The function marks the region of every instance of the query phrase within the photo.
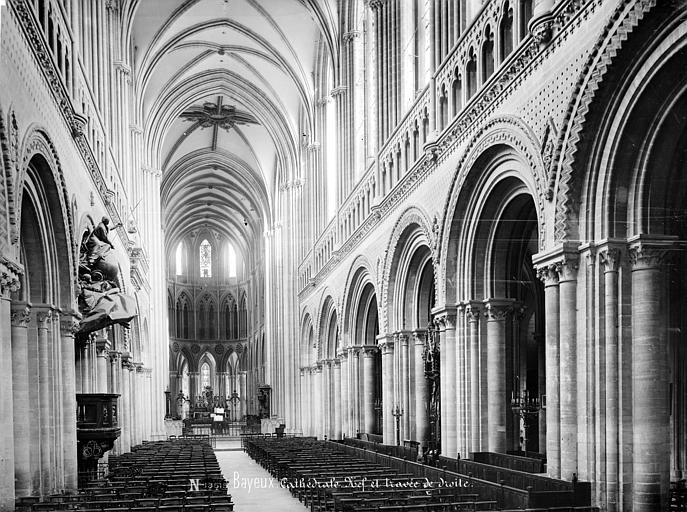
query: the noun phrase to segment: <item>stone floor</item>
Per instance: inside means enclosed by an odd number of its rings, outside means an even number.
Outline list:
[[[303,512],[308,509],[291,495],[288,490],[280,487],[278,481],[272,478],[268,472],[241,450],[240,441],[225,441],[217,443],[215,451],[218,461],[234,503],[234,511],[239,512],[251,511],[268,512]]]

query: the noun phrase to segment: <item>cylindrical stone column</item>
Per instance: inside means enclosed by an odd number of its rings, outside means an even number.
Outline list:
[[[339,403],[341,411],[342,431],[342,436],[351,436],[350,421],[350,400],[348,351],[345,349],[341,349],[338,354],[341,366],[340,370],[341,380],[341,394]]]
[[[488,438],[488,451],[502,453],[506,452],[506,369],[505,364],[506,322],[513,308],[512,301],[505,299],[490,299],[485,302],[487,341],[487,372],[488,392],[487,396]]]
[[[383,439],[385,444],[395,445],[394,417],[392,416],[393,402],[394,356],[394,337],[390,335],[388,336],[383,336],[379,344],[380,349],[382,352],[382,390],[383,414]]]
[[[349,347],[350,374],[351,378],[349,384],[351,392],[350,401],[351,399],[351,433],[354,437],[361,430],[361,413],[362,403],[361,398],[362,388],[360,380],[360,360],[359,356],[360,350],[360,346]]]
[[[342,393],[341,380],[341,362],[337,359],[332,362],[332,369],[334,389],[332,400],[334,405],[333,439],[341,439],[342,435],[342,419],[340,406]]]
[[[424,371],[424,354],[426,331],[422,330],[417,330],[413,332],[414,346],[414,373],[415,417],[416,441],[420,443],[422,446],[426,446],[428,434],[428,412],[429,402],[427,381]]]
[[[401,346],[401,379],[402,401],[402,412],[403,410],[401,435],[402,437],[401,442],[405,439],[410,439],[410,382],[409,343],[409,334],[404,332],[400,334],[399,338]]]
[[[374,403],[375,391],[374,368],[374,359],[376,351],[375,347],[366,346],[363,350],[363,416],[364,422],[363,424],[364,432],[373,434],[375,426],[375,416]]]
[[[331,421],[330,414],[331,391],[330,386],[331,379],[330,372],[331,368],[329,360],[322,360],[322,386],[321,405],[323,413],[322,416],[322,425],[323,435],[329,438],[331,437],[330,426]]]
[[[456,348],[454,356],[455,360],[456,376],[456,403],[457,401],[456,412],[457,444],[456,449],[458,456],[464,458],[468,456],[468,447],[469,443],[466,441],[467,429],[467,421],[469,406],[469,394],[466,390],[466,360],[468,351],[466,347],[465,310],[465,304],[459,304],[456,309]]]
[[[608,512],[616,512],[618,508],[618,497],[619,455],[618,445],[619,437],[619,391],[618,318],[618,274],[620,255],[619,249],[611,247],[606,247],[599,253],[600,261],[603,265],[604,277],[604,317],[605,339],[605,393],[606,425],[605,429],[606,439],[606,506]]]
[[[4,263],[0,261],[0,354],[5,354],[0,359],[0,384],[5,392],[3,398],[0,402],[0,428],[3,434],[0,438],[0,510],[14,510],[15,504],[14,457],[14,403],[14,395],[12,391],[13,371],[12,357],[7,355],[12,354],[12,328],[10,300],[10,293],[18,288],[19,284],[17,273],[8,268]]]
[[[74,334],[78,328],[78,321],[72,312],[61,316],[61,334],[62,348],[61,352],[62,360],[61,368],[62,372],[62,411],[63,417],[62,436],[64,482],[65,492],[75,493],[78,486],[77,455],[76,416],[75,359],[75,349]]]
[[[131,405],[130,382],[130,376],[131,364],[129,355],[127,353],[122,355],[121,361],[122,369],[120,408],[120,419],[121,437],[120,435],[122,453],[131,451],[131,436],[130,432],[131,416],[130,409]]]
[[[239,371],[239,394],[241,398],[240,416],[240,420],[243,420],[247,413],[247,399],[246,401],[247,393],[247,371]]]
[[[31,312],[30,304],[14,302],[12,306],[11,319],[11,358],[13,370],[12,391],[15,397],[28,397],[29,392],[28,343],[28,328]],[[14,420],[13,424],[14,438],[14,464],[15,496],[19,498],[31,495],[30,446],[30,409],[23,400],[15,400],[13,411]]]
[[[482,308],[481,304],[471,303],[466,308],[466,315],[468,322],[468,330],[470,349],[470,391],[471,395],[470,410],[470,448],[471,452],[477,452],[482,451],[480,428],[480,353],[479,326],[479,319]]]
[[[51,455],[52,445],[50,441],[51,431],[50,412],[53,404],[50,398],[50,386],[49,363],[50,358],[49,335],[49,330],[52,324],[53,311],[47,308],[40,311],[37,316],[38,358],[39,414],[40,450],[40,465],[41,495],[48,495],[51,491]]]
[[[300,367],[300,403],[301,425],[302,434],[306,436],[308,435],[307,430],[307,409],[308,411],[307,400],[308,395],[307,392],[307,387],[305,369],[304,367]]]
[[[441,405],[442,431],[441,437],[442,441],[442,452],[445,457],[457,458],[457,411],[456,374],[456,359],[455,355],[456,349],[456,313],[455,308],[445,308],[434,314],[434,318],[439,327],[441,354],[440,362],[443,367],[441,377],[441,393],[442,401]]]
[[[546,370],[546,450],[548,475],[553,478],[561,478],[560,413],[560,406],[559,393],[560,385],[559,314],[559,299],[558,270],[556,265],[546,265],[538,268],[538,276],[544,281],[545,309],[545,348]]]
[[[323,439],[322,403],[322,365],[319,363],[313,367],[314,377],[314,391],[313,395],[315,407],[314,408],[314,422],[313,420],[314,433],[319,439]]]
[[[662,268],[670,252],[671,242],[647,241],[638,238],[630,244],[629,257],[632,269],[632,397],[633,487],[632,512],[656,512],[668,509],[670,459],[670,401],[668,352],[666,348],[666,336],[667,316],[662,302],[665,291],[665,279]]]
[[[109,355],[110,345],[109,340],[100,338],[96,340],[96,393],[108,393],[109,367],[110,366]]]
[[[574,474],[578,474],[577,461],[577,451],[578,447],[577,430],[577,339],[576,325],[577,305],[576,299],[577,287],[577,259],[574,255],[566,256],[558,267],[559,271],[559,311],[560,325],[559,329],[560,347],[560,420],[561,452],[561,478],[571,480]]]

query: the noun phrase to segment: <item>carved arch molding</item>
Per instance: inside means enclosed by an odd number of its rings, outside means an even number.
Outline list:
[[[437,304],[446,300],[446,265],[451,226],[461,191],[477,160],[491,148],[498,146],[506,146],[515,152],[529,170],[531,176],[522,178],[534,185],[533,198],[537,211],[539,230],[539,238],[538,242],[540,249],[544,248],[546,227],[544,213],[547,196],[547,187],[548,179],[541,150],[541,144],[532,130],[523,120],[515,116],[498,116],[487,122],[471,140],[459,162],[451,183],[450,189],[441,218],[441,225],[436,228],[438,240],[436,254],[438,265],[435,271],[435,283]]]
[[[609,71],[629,37],[646,17],[657,5],[657,0],[626,0],[618,6],[604,28],[580,75],[569,107],[552,158],[553,176],[550,182],[550,193],[555,201],[554,242],[566,241],[573,233],[573,223],[577,218],[577,199],[579,192],[579,186],[584,176],[573,174],[573,170],[581,166],[579,154],[583,144],[589,143],[589,137],[584,135],[592,113],[592,106],[598,97]]]
[[[388,333],[388,305],[389,283],[392,268],[397,252],[403,248],[398,246],[403,234],[410,226],[417,226],[427,241],[431,253],[434,272],[435,290],[437,289],[437,279],[439,263],[438,244],[438,219],[435,215],[434,221],[431,223],[426,213],[417,207],[410,207],[403,212],[395,223],[384,257],[383,267],[380,273],[379,286],[380,300],[378,306],[378,313],[380,329],[380,333]]]

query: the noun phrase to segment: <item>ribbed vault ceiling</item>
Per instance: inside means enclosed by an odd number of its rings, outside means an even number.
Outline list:
[[[314,98],[313,74],[318,50],[335,53],[336,4],[333,0],[138,0],[131,3],[127,38],[133,58],[139,111],[152,164],[162,170],[162,204],[168,251],[174,247],[180,238],[193,231],[207,228],[232,240],[237,249],[245,253],[252,240],[270,226],[273,219],[274,193],[281,184],[296,176],[300,139],[299,118],[312,125],[309,116]]]

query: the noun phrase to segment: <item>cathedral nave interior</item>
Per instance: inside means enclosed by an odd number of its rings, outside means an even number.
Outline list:
[[[415,510],[413,490],[340,497],[333,491],[302,491],[291,485],[303,475],[384,475],[388,478],[454,479],[461,484],[442,497],[426,495],[421,510],[545,510],[658,511],[687,510],[687,74],[687,3],[625,0],[0,0],[0,391],[0,510],[81,510],[215,510],[261,508],[231,484],[230,471],[249,471],[251,457],[311,509]],[[96,507],[97,488],[105,483],[115,489]]]

